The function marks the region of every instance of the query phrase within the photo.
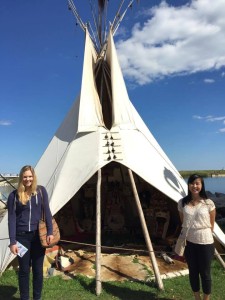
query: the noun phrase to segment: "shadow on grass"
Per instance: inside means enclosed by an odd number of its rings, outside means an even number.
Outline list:
[[[13,295],[16,294],[17,290],[17,288],[16,287],[8,286],[0,286],[0,300],[10,300],[19,299]]]
[[[173,300],[170,298],[171,299],[166,298],[162,298],[158,295],[157,294],[157,290],[156,291],[155,293],[151,291],[135,290],[133,290],[128,287],[121,287],[111,284],[113,283],[107,282],[108,283],[103,283],[103,287],[106,292],[122,300],[128,300],[126,299],[133,300],[138,300],[136,299],[147,300],[151,299],[154,300],[160,299],[169,300]],[[153,289],[157,289],[154,284],[149,284],[147,285]]]
[[[142,285],[146,287],[146,289],[150,289],[155,290],[155,292],[148,290],[144,291],[138,289],[134,290],[128,287],[124,286],[120,286],[112,282],[103,282],[102,284],[103,294],[105,290],[105,292],[109,295],[113,295],[111,296],[116,297],[121,300],[138,300],[136,299],[145,300],[161,300],[159,299],[168,300],[172,300],[172,298],[166,298],[157,294],[160,292],[158,291],[156,286],[155,283],[147,283],[149,284],[138,282]],[[96,295],[96,285],[95,281],[93,281],[89,283],[86,282],[84,278],[80,277],[77,278],[77,279],[82,287],[91,293],[91,294]]]

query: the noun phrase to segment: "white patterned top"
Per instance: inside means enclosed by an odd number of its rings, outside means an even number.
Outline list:
[[[213,201],[211,199],[201,200],[201,201],[198,205],[194,206],[186,205],[182,208],[182,198],[178,203],[178,210],[183,213],[183,222],[182,227],[184,228],[188,228],[195,210],[198,209],[197,213],[194,218],[194,220],[188,232],[187,239],[187,241],[198,244],[210,244],[214,243],[214,241],[211,229],[210,216],[209,212],[213,211],[215,209],[215,205]],[[199,205],[201,205],[200,209]]]

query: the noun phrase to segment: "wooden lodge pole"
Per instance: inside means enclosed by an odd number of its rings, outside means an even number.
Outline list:
[[[225,270],[225,263],[223,259],[218,252],[216,248],[215,249],[215,255],[217,259],[220,263]]]
[[[101,169],[99,169],[98,172],[97,188],[96,195],[96,257],[95,261],[96,267],[96,294],[97,296],[101,294],[102,289],[101,278]]]
[[[145,219],[141,205],[137,190],[132,171],[128,167],[128,171],[131,182],[132,187],[134,196],[136,203],[143,231],[146,243],[149,253],[153,268],[153,269],[158,287],[160,290],[164,290],[163,281],[162,283],[162,278],[161,278],[158,266],[154,252],[150,238],[148,230],[146,224]]]

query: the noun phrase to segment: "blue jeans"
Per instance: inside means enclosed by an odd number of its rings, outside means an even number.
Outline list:
[[[29,281],[30,269],[32,266],[33,280],[33,300],[37,300],[41,299],[41,295],[43,284],[43,264],[45,252],[45,249],[41,246],[39,238],[38,231],[34,231],[30,232],[21,232],[17,233],[16,238],[21,244],[28,248],[28,250],[22,258],[18,256],[19,267],[18,278],[19,282],[20,298],[22,300],[29,300]]]

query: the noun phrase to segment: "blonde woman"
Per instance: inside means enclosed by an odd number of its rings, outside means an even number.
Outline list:
[[[38,231],[38,224],[41,217],[42,196],[43,198],[44,207],[48,231],[47,242],[50,244],[53,239],[52,230],[52,218],[49,206],[47,193],[45,187],[37,185],[37,179],[33,167],[29,166],[25,166],[20,170],[18,188],[9,195],[7,204],[8,208],[8,222],[10,242],[10,250],[14,255],[18,255],[19,269],[18,276],[20,295],[20,300],[29,300],[29,281],[30,267],[32,267],[33,279],[33,300],[41,300],[41,295],[43,283],[43,262],[45,253],[45,249],[41,246]],[[28,249],[26,253],[21,258],[18,254],[19,250],[17,241]]]

